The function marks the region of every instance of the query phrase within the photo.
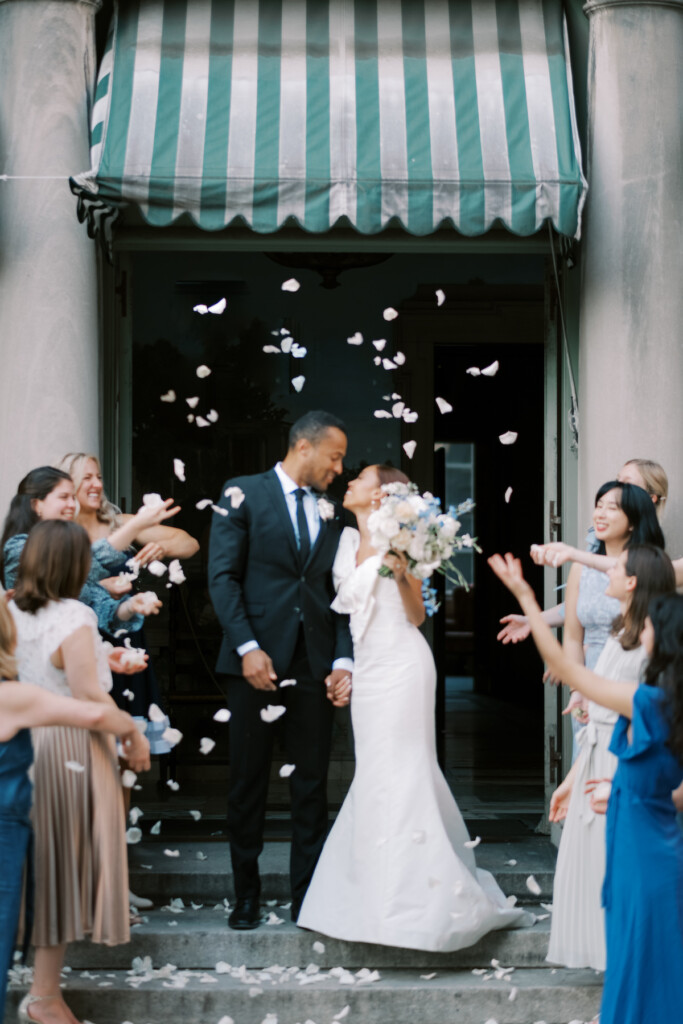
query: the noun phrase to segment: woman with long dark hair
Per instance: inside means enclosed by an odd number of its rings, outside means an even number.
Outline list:
[[[585,789],[592,779],[609,780],[616,769],[616,758],[608,751],[617,714],[593,702],[588,702],[588,724],[579,733],[580,753],[567,777],[551,796],[550,821],[565,821],[560,843],[554,882],[551,932],[547,960],[572,968],[587,967],[603,971],[605,967],[604,919],[601,907],[601,893],[605,867],[605,838],[604,819],[593,812]],[[669,558],[661,549],[650,545],[629,545],[609,571],[608,595],[619,600],[620,612],[595,667],[596,674],[623,683],[636,683],[640,681],[647,656],[639,640],[653,597],[674,591],[674,572]]]
[[[355,649],[351,712],[356,760],[354,780],[322,852],[298,919],[299,925],[344,940],[436,951],[453,951],[473,944],[489,931],[532,923],[528,914],[509,905],[490,873],[477,868],[474,850],[465,823],[438,764],[436,754],[434,716],[436,673],[432,652],[418,628],[426,618],[420,580],[407,573],[407,556],[391,551],[382,557],[373,546],[369,519],[386,495],[382,488],[393,483],[409,483],[407,476],[392,467],[369,465],[349,483],[343,507],[355,514],[358,529],[344,529],[332,571],[337,596],[332,608],[348,615]],[[382,565],[391,570],[390,576],[379,575]]]
[[[509,555],[492,555],[488,564],[515,596],[528,618],[538,651],[554,673],[587,698],[619,714],[609,750],[619,759],[607,811],[607,848],[603,903],[606,921],[607,966],[599,1024],[640,1024],[683,1020],[683,990],[680,973],[683,962],[683,837],[676,821],[672,793],[683,781],[683,595],[671,594],[653,599],[640,640],[649,657],[644,685],[614,682],[568,660],[545,623],[531,587],[524,581],[520,562]]]

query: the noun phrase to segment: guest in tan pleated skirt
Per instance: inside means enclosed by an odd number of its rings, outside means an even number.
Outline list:
[[[49,726],[34,730],[34,806],[36,907],[33,941],[36,948],[34,982],[19,1011],[19,1020],[56,1024],[79,1024],[61,996],[59,981],[67,943],[90,936],[93,941],[113,945],[129,942],[128,879],[122,791],[113,737],[68,726]],[[17,630],[17,656],[20,680],[33,682],[52,692],[115,707],[109,694],[111,675],[94,612],[77,600],[90,564],[90,543],[84,529],[70,521],[50,520],[33,527],[22,553],[14,601],[10,606]],[[149,768],[149,746],[127,714],[120,712],[126,757],[134,771]]]

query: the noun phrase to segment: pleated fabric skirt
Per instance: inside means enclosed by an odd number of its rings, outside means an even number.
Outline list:
[[[95,942],[114,945],[129,942],[128,870],[122,790],[113,741],[101,734],[70,727],[45,727],[33,731],[34,752],[35,912],[33,943],[36,947],[53,946],[89,937]]]

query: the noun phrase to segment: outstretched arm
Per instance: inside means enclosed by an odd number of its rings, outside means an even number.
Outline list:
[[[591,551],[580,549],[562,542],[551,542],[544,544],[531,546],[530,553],[533,560],[537,565],[545,565],[557,568],[570,561],[596,569],[604,573],[616,563],[616,559],[606,555],[601,555]]]
[[[578,690],[585,696],[599,704],[627,717],[632,718],[633,698],[637,685],[605,679],[568,658],[548,627],[543,620],[541,611],[531,587],[524,579],[520,561],[509,554],[495,555],[488,559],[489,566],[517,599],[528,620],[537,649],[553,675],[561,678],[563,682]]]

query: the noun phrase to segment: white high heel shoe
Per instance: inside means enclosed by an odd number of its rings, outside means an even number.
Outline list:
[[[28,1007],[35,1003],[61,998],[61,995],[37,996],[28,993],[22,1000],[18,1008],[18,1021],[22,1024],[36,1024],[35,1018],[31,1017],[28,1012]]]

